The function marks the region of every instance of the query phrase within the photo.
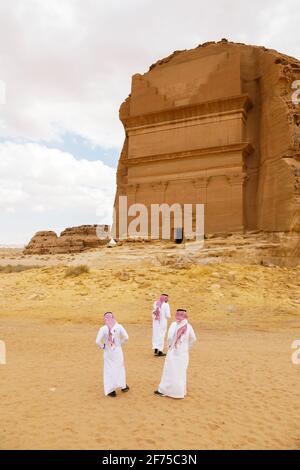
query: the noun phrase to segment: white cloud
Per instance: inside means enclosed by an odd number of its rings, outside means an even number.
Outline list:
[[[115,170],[98,161],[77,160],[70,154],[37,144],[16,144],[7,142],[0,145],[0,207],[1,229],[0,237],[1,243],[22,243],[28,241],[34,231],[51,229],[60,231],[67,226],[94,223],[110,223],[115,189]]]

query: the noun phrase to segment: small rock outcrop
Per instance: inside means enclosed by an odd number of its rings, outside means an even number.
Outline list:
[[[53,231],[41,231],[36,233],[25,248],[23,253],[26,255],[31,254],[53,254],[76,253],[81,252],[88,249],[95,248],[106,245],[110,239],[108,225],[83,225],[78,227],[66,228],[59,236]],[[98,237],[101,232],[101,238]]]

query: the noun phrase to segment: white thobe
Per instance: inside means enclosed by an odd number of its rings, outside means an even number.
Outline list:
[[[169,349],[166,357],[163,371],[160,383],[158,389],[159,392],[167,396],[174,398],[183,398],[187,394],[186,381],[187,370],[189,359],[189,349],[196,340],[196,337],[192,326],[187,322],[187,331],[181,338],[179,343],[175,349],[175,343],[177,328],[183,325],[176,322],[173,322],[170,326],[168,333],[168,339]]]
[[[171,317],[170,308],[169,304],[165,302],[162,305],[160,311],[160,320],[155,320],[155,317],[153,313],[155,311],[157,302],[154,302],[152,311],[153,323],[152,345],[152,349],[156,349],[163,352],[164,346],[164,341],[167,330],[167,320]]]
[[[107,326],[105,325],[100,328],[96,340],[96,344],[102,349],[104,349],[104,366],[103,373],[104,393],[107,395],[118,388],[122,389],[126,387],[126,375],[124,363],[124,358],[122,348],[122,344],[128,340],[128,334],[122,325],[116,323],[112,329],[112,335],[113,333],[115,348],[111,347],[108,341],[109,330]]]

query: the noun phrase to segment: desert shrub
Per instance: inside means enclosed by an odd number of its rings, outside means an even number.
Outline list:
[[[12,273],[18,273],[29,270],[33,269],[37,269],[41,267],[40,266],[32,265],[7,265],[5,266],[0,266],[0,273],[5,273],[3,274]]]
[[[89,273],[89,267],[86,265],[79,265],[77,266],[70,266],[67,270],[65,274],[65,277],[76,277],[81,275],[85,273]]]

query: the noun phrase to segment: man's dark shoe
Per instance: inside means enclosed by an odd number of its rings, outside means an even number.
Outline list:
[[[107,395],[111,397],[116,397],[117,396],[116,391],[112,391],[112,392]]]
[[[161,351],[159,351],[157,355],[158,356],[166,356],[166,354]]]
[[[124,393],[129,391],[129,387],[127,384],[126,387],[120,390]]]

